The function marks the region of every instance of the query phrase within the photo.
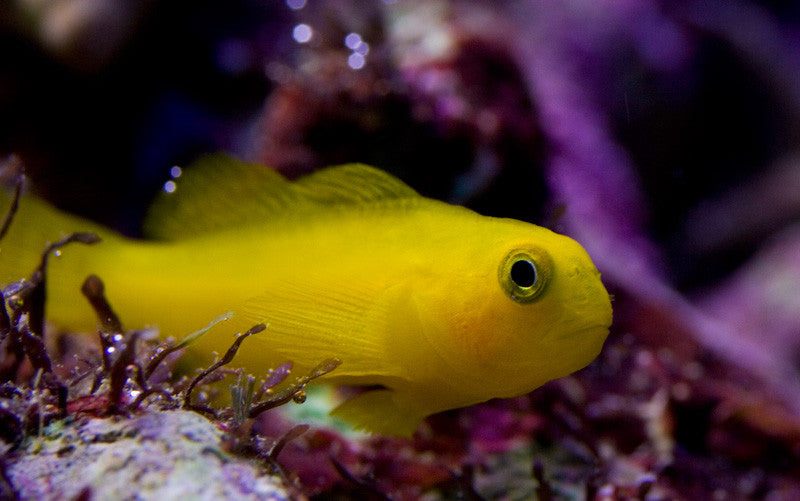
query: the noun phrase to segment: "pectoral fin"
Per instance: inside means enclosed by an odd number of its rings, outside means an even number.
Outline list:
[[[373,433],[406,437],[410,437],[426,416],[413,406],[403,400],[396,391],[387,389],[377,389],[368,391],[345,401],[334,409],[331,414],[351,424],[358,429]]]
[[[331,279],[329,283],[337,284],[335,288],[325,287],[324,282],[307,284],[304,288],[291,283],[284,283],[280,287],[246,301],[242,309],[244,317],[251,321],[267,323],[270,334],[269,349],[279,353],[297,366],[309,368],[328,358],[338,358],[344,363],[331,374],[336,377],[397,376],[401,370],[392,354],[387,352],[385,336],[386,315],[392,302],[384,297],[385,291],[378,285],[354,279],[347,284]],[[324,298],[317,294],[321,290],[325,290]]]

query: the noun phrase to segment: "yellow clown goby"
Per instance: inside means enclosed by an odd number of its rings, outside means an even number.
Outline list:
[[[33,271],[45,244],[74,231],[95,231],[104,241],[94,246],[71,245],[49,263],[47,318],[62,329],[94,330],[97,320],[79,289],[87,275],[96,274],[104,280],[109,300],[128,328],[157,327],[163,336],[181,337],[206,325],[213,317],[232,310],[242,330],[259,321],[268,328],[244,342],[234,362],[257,375],[290,359],[300,371],[331,357],[340,358],[342,365],[321,380],[334,385],[357,385],[371,388],[336,407],[334,414],[366,431],[407,436],[430,414],[491,399],[521,395],[587,365],[599,354],[612,320],[611,301],[589,256],[576,241],[527,222],[483,216],[467,209],[420,196],[396,178],[368,166],[353,164],[325,169],[293,182],[272,171],[216,154],[187,169],[173,194],[162,193],[145,220],[146,241],[126,238],[89,221],[62,213],[30,195],[22,198],[16,220],[0,246],[0,281],[7,283]],[[229,324],[213,329],[190,348],[199,354],[223,353],[231,345],[235,331]]]

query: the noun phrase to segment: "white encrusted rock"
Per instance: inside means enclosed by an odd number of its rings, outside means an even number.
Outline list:
[[[285,500],[290,498],[279,477],[267,475],[254,464],[225,452],[221,447],[222,431],[205,417],[193,412],[175,410],[171,411],[147,411],[128,418],[86,418],[64,420],[50,425],[42,436],[30,439],[19,450],[6,454],[8,477],[22,499],[50,500],[74,499],[85,493],[92,500],[118,499],[199,500],[235,499],[240,500]]]

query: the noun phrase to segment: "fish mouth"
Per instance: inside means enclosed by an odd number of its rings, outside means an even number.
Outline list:
[[[610,328],[610,324],[604,323],[597,323],[578,329],[571,334],[573,336],[578,336],[590,332],[600,331],[605,332],[603,339],[607,338]]]
[[[612,297],[603,288],[602,291],[598,291],[597,297],[592,302],[584,302],[579,309],[574,312],[574,317],[570,323],[576,328],[569,329],[565,329],[565,337],[571,337],[580,336],[592,332],[604,332],[603,339],[607,338],[613,319],[613,311],[611,301]]]
[[[557,339],[574,342],[582,341],[585,342],[599,339],[601,343],[609,336],[611,322],[599,321],[581,325],[571,329],[565,329],[557,335]]]

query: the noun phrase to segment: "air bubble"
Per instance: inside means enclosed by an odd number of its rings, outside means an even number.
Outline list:
[[[368,54],[369,50],[369,46],[366,42],[361,42],[360,44],[353,49],[355,53],[362,54],[360,55],[365,56]]]
[[[344,42],[346,47],[352,50],[356,50],[356,49],[362,42],[361,36],[357,33],[351,32],[345,37]]]
[[[347,58],[347,63],[350,68],[357,70],[363,68],[366,62],[365,57],[361,54],[357,53],[353,53]]]
[[[311,27],[306,24],[302,23],[295,26],[292,33],[295,40],[299,43],[306,43],[310,41],[313,35],[313,31]]]

